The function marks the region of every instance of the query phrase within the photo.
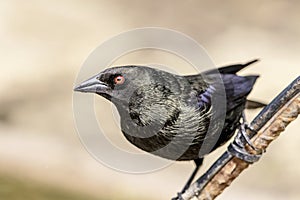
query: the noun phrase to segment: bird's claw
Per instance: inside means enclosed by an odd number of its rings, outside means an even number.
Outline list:
[[[240,133],[240,137],[242,137],[244,141],[244,143],[246,143],[255,151],[259,151],[255,146],[254,148],[253,142],[252,144],[251,140],[246,131],[246,129],[250,130],[251,132],[255,132],[256,134],[256,131],[249,125],[247,124],[249,123],[244,123],[240,125],[240,129],[238,133],[239,135]]]
[[[251,130],[249,131],[255,132],[255,130],[245,122],[245,118],[243,116],[243,121],[240,127],[240,129],[236,137],[233,142],[229,145],[228,149],[229,153],[230,153],[234,156],[249,163],[253,163],[258,161],[262,154],[263,153],[265,153],[260,149],[256,148],[251,141],[251,140],[246,131],[246,129]],[[253,154],[250,153],[246,150],[245,145],[248,144],[255,153]]]

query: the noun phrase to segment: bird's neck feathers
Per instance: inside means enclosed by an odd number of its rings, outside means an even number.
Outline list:
[[[176,94],[173,94],[170,89],[162,85],[156,84],[154,85],[145,85],[138,88],[132,95],[129,99],[127,103],[120,103],[116,105],[120,115],[121,119],[121,126],[123,132],[135,131],[142,135],[144,134],[148,135],[158,131],[164,126],[173,124],[177,119],[179,115],[180,111],[180,100]]]
[[[164,85],[150,85],[146,86],[143,86],[136,90],[127,104],[122,104],[116,105],[121,118],[121,128],[126,139],[136,146],[144,150],[163,157],[170,159],[178,158],[177,154],[174,156],[166,154],[165,152],[173,152],[171,149],[186,148],[195,141],[202,140],[205,135],[207,120],[209,120],[211,112],[191,105],[186,100],[186,95],[182,94],[181,95],[175,94]],[[166,148],[165,148],[167,144],[171,144]],[[159,149],[165,149],[160,152]]]

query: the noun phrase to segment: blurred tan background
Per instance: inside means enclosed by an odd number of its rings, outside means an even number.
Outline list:
[[[170,199],[180,190],[193,168],[193,164],[188,162],[178,163],[159,171],[148,174],[136,175],[117,172],[100,164],[85,150],[78,137],[73,119],[72,106],[73,84],[82,64],[92,50],[107,39],[121,32],[134,28],[148,26],[155,26],[173,29],[185,33],[203,45],[217,65],[244,62],[254,58],[260,58],[261,62],[245,70],[241,74],[255,73],[261,75],[250,97],[268,103],[288,84],[300,74],[300,11],[300,2],[279,0],[251,1],[143,1],[132,0],[128,1],[66,0],[57,1],[33,0],[23,1],[14,0],[8,1],[0,0],[0,49],[1,53],[0,94],[0,199],[47,199]],[[300,158],[298,153],[300,149],[299,120],[293,122],[279,139],[273,143],[261,161],[254,165],[242,174],[218,199],[233,200],[231,199],[292,200],[300,199]],[[159,63],[173,66],[183,73],[189,71],[181,70],[184,62],[172,56],[157,52],[137,52],[121,58],[114,64],[135,63]],[[202,173],[222,151],[221,150],[206,158]],[[110,132],[117,134],[120,141],[124,139],[118,130],[117,126],[111,125]],[[110,104],[101,98],[96,98],[97,103],[111,108]],[[110,115],[104,123],[109,127],[113,119]],[[249,118],[254,117],[259,111],[248,112]]]

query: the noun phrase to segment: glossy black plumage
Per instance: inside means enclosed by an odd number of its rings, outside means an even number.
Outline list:
[[[122,131],[127,140],[139,148],[143,150],[168,159],[177,160],[201,160],[204,156],[220,146],[230,139],[240,124],[239,122],[246,105],[247,100],[247,96],[250,92],[258,76],[239,76],[235,74],[240,70],[257,61],[255,60],[248,63],[235,65],[219,68],[219,70],[210,70],[197,75],[181,76],[173,74],[163,71],[143,66],[125,66],[115,67],[107,69],[75,88],[75,91],[88,92],[96,93],[114,103],[117,108],[121,118],[121,125]],[[225,105],[224,110],[216,110],[211,102],[214,100],[218,100]],[[207,150],[198,152],[202,146],[205,137],[210,138],[206,142]],[[251,107],[254,108],[264,105],[251,100]],[[125,80],[121,85],[115,82],[119,76]],[[224,99],[222,99],[222,88],[225,89],[225,94]],[[221,132],[220,136],[215,136],[219,129]],[[208,133],[209,124],[213,127]],[[220,119],[223,113],[225,119]]]

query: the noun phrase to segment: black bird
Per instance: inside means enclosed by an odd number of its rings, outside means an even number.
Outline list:
[[[124,135],[129,142],[141,149],[164,158],[180,161],[194,160],[196,164],[196,168],[185,187],[184,190],[189,186],[202,162],[205,155],[227,142],[234,134],[237,128],[241,125],[240,121],[242,117],[245,108],[257,108],[265,105],[261,103],[247,100],[247,96],[251,91],[258,76],[239,76],[235,73],[258,60],[254,60],[244,64],[239,64],[222,67],[217,70],[209,70],[196,75],[182,76],[173,74],[160,70],[144,66],[122,66],[109,68],[82,83],[73,90],[83,92],[95,93],[109,100],[116,106],[121,118],[121,128]],[[205,146],[207,146],[201,151],[199,150]],[[208,141],[204,144],[204,140]]]

